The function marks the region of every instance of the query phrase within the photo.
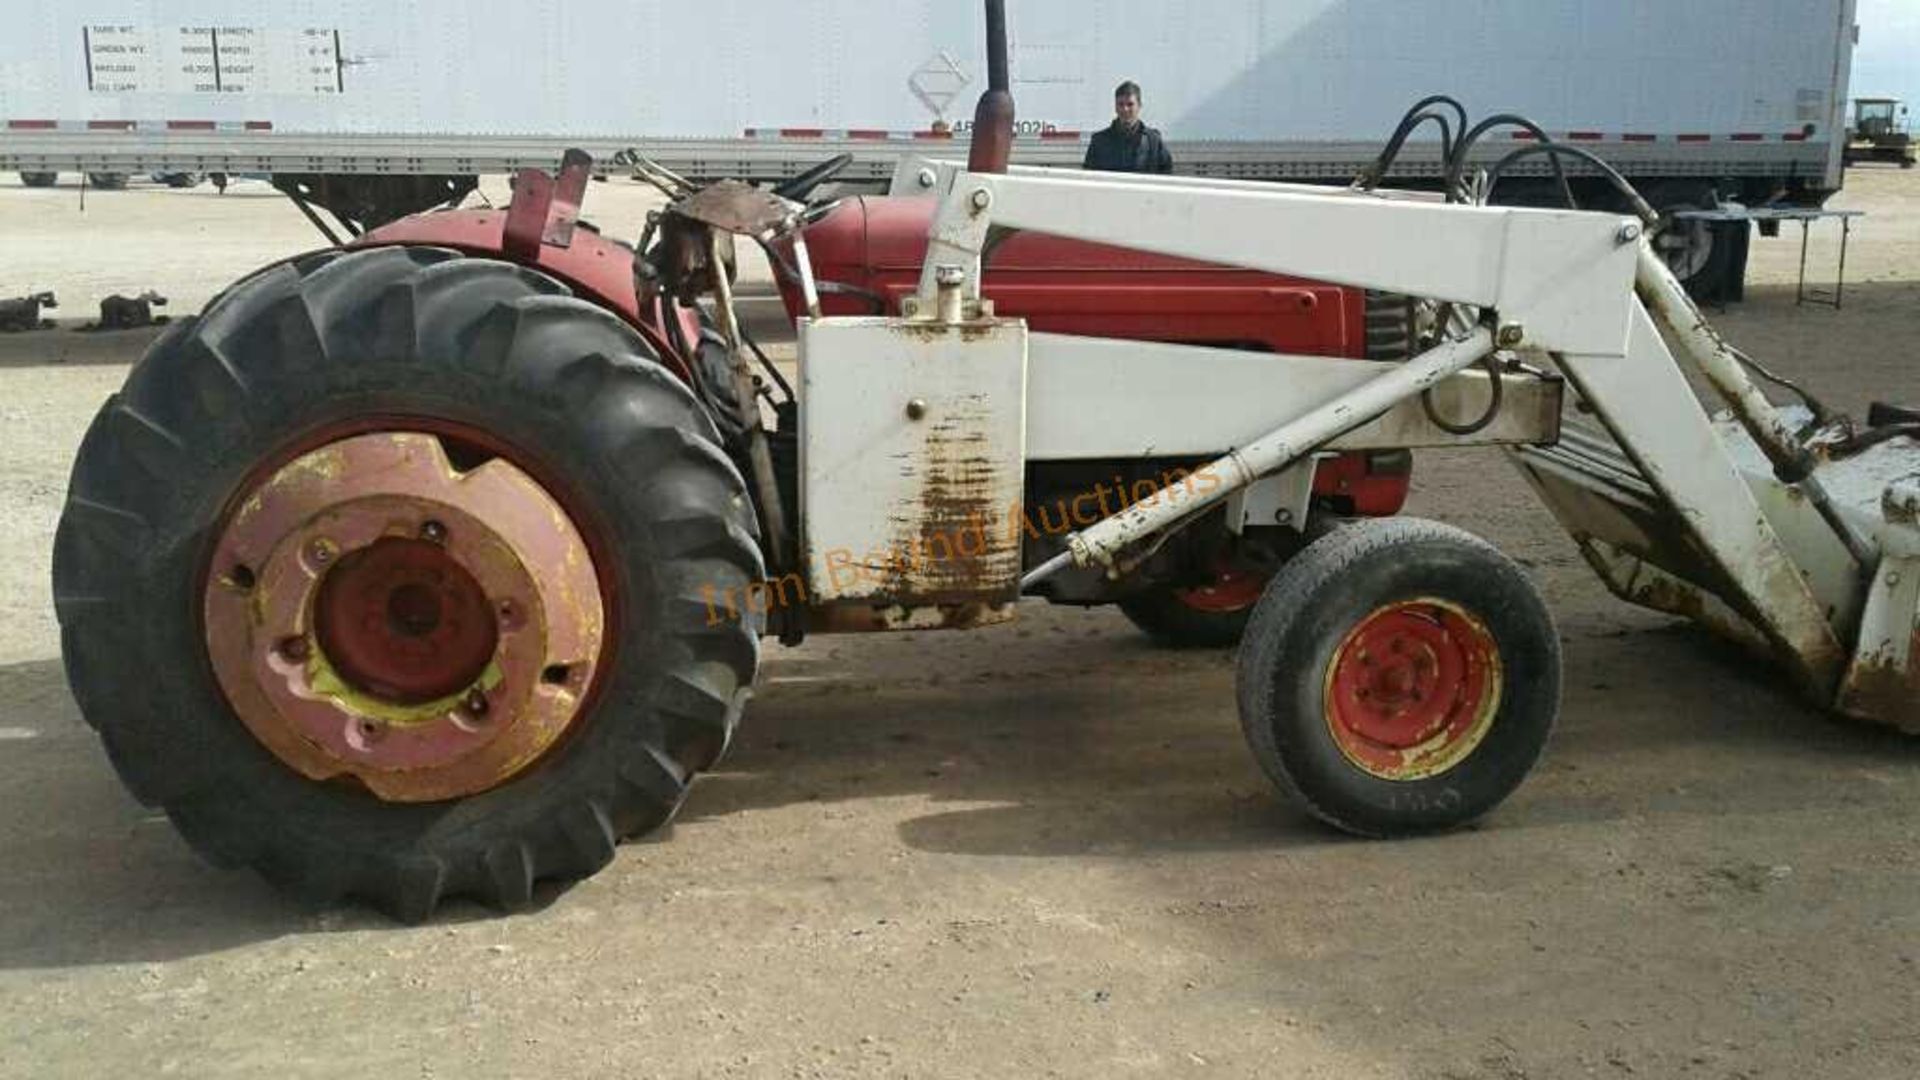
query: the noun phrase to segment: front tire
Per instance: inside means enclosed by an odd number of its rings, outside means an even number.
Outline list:
[[[508,910],[530,903],[535,881],[588,876],[611,860],[617,840],[656,828],[674,815],[693,777],[722,753],[756,672],[759,628],[753,616],[715,618],[711,596],[738,595],[762,573],[750,500],[701,407],[629,326],[533,270],[431,248],[387,248],[303,257],[256,273],[165,333],[93,421],[75,465],[54,552],[54,587],[69,683],[126,784],[146,804],[162,806],[194,846],[217,863],[249,866],[311,903],[358,895],[409,921],[425,919],[444,896],[469,895]],[[240,567],[226,544],[282,492],[341,480],[330,468],[370,444],[381,452],[425,454],[453,492],[465,478],[510,473],[533,509],[564,516],[589,553],[585,592],[534,615],[521,605],[442,635],[471,668],[409,696],[349,673],[339,700],[406,735],[430,713],[451,740],[484,722],[518,732],[528,700],[563,700],[564,727],[476,780],[462,758],[423,758],[442,784],[423,784],[407,762],[355,763],[293,729],[291,696],[256,693],[316,670],[309,656],[328,655],[333,674],[355,670],[325,632],[326,582],[374,549],[420,556],[422,541],[392,537],[328,554],[301,541],[287,566],[307,566],[321,585],[295,639],[250,637],[221,590],[256,590],[269,608],[267,561]],[[391,590],[358,647],[359,665],[404,683],[422,674],[390,664],[395,633],[437,642],[440,612],[464,602],[457,588],[420,602],[422,587],[463,572],[430,550],[427,577],[394,560],[390,573],[419,579]],[[574,669],[532,666],[526,696],[484,698],[514,685],[507,642],[563,617],[602,632]],[[444,512],[419,532],[458,555],[458,535],[492,528],[480,512],[461,519]],[[568,604],[597,600],[602,622],[581,622]],[[452,711],[419,701],[451,689]],[[302,520],[341,518],[357,502]],[[363,571],[356,588],[385,588]],[[376,469],[355,482],[384,483]]]
[[[1523,570],[1488,544],[1456,528],[1415,518],[1359,521],[1316,542],[1281,568],[1254,612],[1239,659],[1237,681],[1241,721],[1254,756],[1276,785],[1324,822],[1367,837],[1418,834],[1454,828],[1489,811],[1516,788],[1544,749],[1559,707],[1560,656],[1553,622]]]

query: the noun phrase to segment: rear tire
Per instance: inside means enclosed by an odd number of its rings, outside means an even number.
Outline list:
[[[633,329],[537,271],[433,248],[385,248],[301,257],[254,274],[163,334],[92,423],[74,468],[54,551],[54,589],[69,683],[125,782],[141,801],[162,807],[197,849],[219,864],[250,866],[310,903],[363,896],[403,920],[424,920],[444,896],[469,895],[506,909],[529,903],[536,880],[589,876],[611,860],[617,840],[659,827],[675,813],[694,775],[722,753],[756,672],[759,628],[754,617],[713,619],[706,589],[739,590],[762,575],[751,503],[704,413],[685,385],[658,364]],[[532,763],[478,794],[436,802],[391,802],[351,782],[309,780],[268,749],[240,720],[211,668],[200,603],[216,534],[258,471],[339,426],[418,423],[453,422],[486,432],[565,506],[594,553],[609,630],[592,686],[563,738]]]
[[[1254,612],[1237,665],[1240,717],[1251,749],[1273,782],[1322,821],[1367,837],[1417,834],[1454,828],[1489,811],[1515,789],[1544,749],[1558,710],[1560,657],[1552,620],[1522,569],[1489,545],[1459,529],[1415,518],[1358,521],[1316,542],[1281,568]]]

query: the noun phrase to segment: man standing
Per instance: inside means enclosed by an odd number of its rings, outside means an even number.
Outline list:
[[[1172,172],[1172,160],[1159,131],[1144,124],[1140,118],[1140,87],[1129,79],[1115,89],[1115,118],[1110,126],[1092,135],[1083,165],[1086,170],[1166,174]]]

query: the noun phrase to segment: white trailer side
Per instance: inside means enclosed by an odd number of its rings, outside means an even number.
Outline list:
[[[630,146],[691,175],[785,176],[842,149],[857,155],[852,177],[884,178],[901,152],[938,147],[941,128],[961,136],[984,78],[979,13],[972,5],[841,0],[802,4],[723,0],[693,8],[650,0],[543,0],[481,9],[463,1],[306,3],[295,0],[105,0],[82,7],[49,0],[15,0],[0,38],[0,170],[474,174],[552,163],[569,144],[603,157]],[[1773,182],[1815,198],[1838,187],[1855,0],[1576,0],[1433,0],[1418,4],[1253,0],[1080,0],[1023,6],[1011,61],[1022,126],[1015,159],[1028,164],[1077,164],[1089,134],[1107,121],[1112,87],[1124,77],[1144,84],[1148,119],[1166,132],[1182,172],[1256,178],[1346,179],[1364,163],[1408,103],[1431,92],[1451,92],[1478,113],[1519,110],[1642,177],[1741,178],[1750,188]],[[1416,144],[1402,161],[1406,176],[1432,170],[1432,156]]]

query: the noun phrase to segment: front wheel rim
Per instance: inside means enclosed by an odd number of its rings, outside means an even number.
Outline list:
[[[1499,645],[1483,621],[1459,604],[1434,598],[1421,598],[1378,606],[1349,630],[1333,653],[1325,674],[1323,705],[1329,732],[1343,756],[1356,767],[1381,779],[1405,782],[1433,777],[1462,763],[1483,743],[1499,710],[1504,680]]]

